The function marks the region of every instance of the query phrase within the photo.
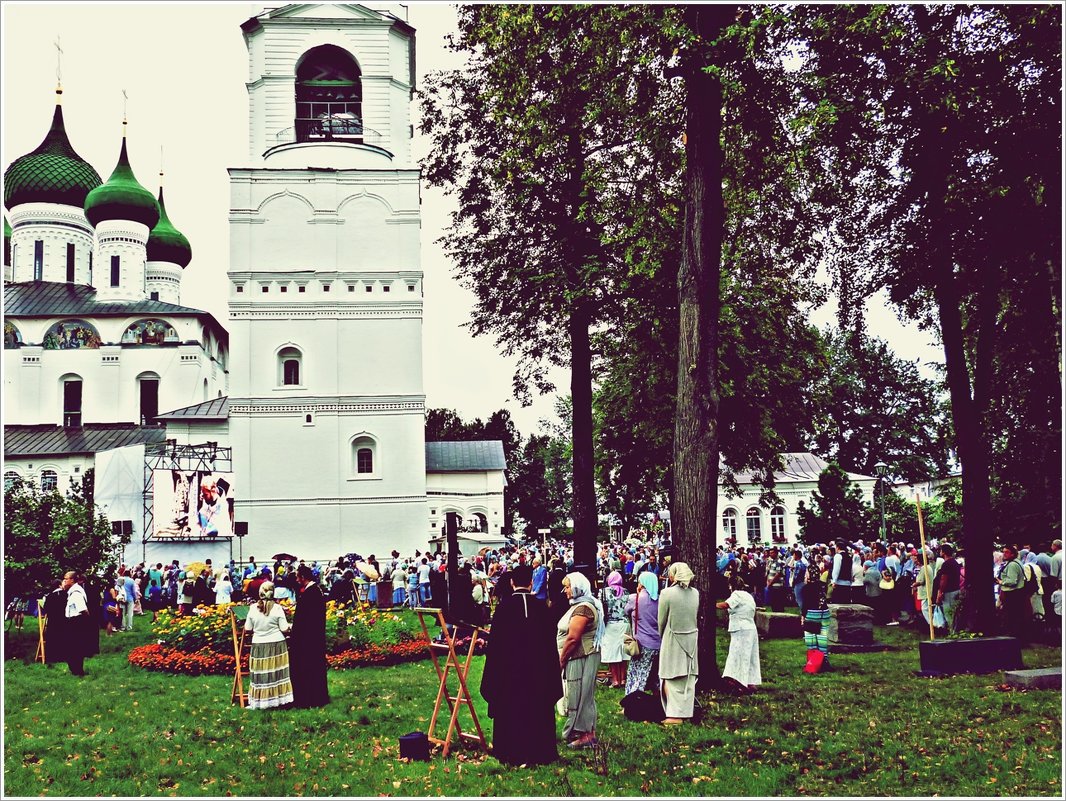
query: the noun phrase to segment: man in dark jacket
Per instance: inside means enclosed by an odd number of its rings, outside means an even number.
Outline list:
[[[289,647],[290,667],[294,698],[294,706],[306,708],[323,706],[329,703],[326,652],[326,609],[325,600],[309,566],[301,564],[296,573],[298,588]]]

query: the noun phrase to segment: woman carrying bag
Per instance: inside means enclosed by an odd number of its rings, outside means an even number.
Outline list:
[[[632,621],[632,635],[639,646],[639,654],[631,656],[627,674],[625,692],[626,696],[635,691],[644,691],[662,645],[658,630],[658,607],[659,587],[658,578],[653,574],[645,571],[637,577],[637,592],[629,596],[624,612]]]

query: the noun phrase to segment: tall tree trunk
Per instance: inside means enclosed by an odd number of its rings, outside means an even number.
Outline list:
[[[595,581],[596,540],[598,529],[594,467],[592,391],[592,357],[590,337],[590,311],[587,301],[579,299],[573,303],[569,320],[571,356],[572,438],[572,509],[575,565],[587,565],[589,579]]]
[[[725,214],[722,192],[723,156],[721,141],[723,98],[720,78],[704,71],[708,47],[735,18],[734,6],[693,5],[686,8],[687,23],[699,37],[684,71],[686,91],[686,136],[685,217],[681,266],[678,273],[679,329],[672,522],[675,561],[686,561],[695,574],[695,585],[700,593],[698,628],[699,689],[706,691],[720,680],[715,649],[716,532],[719,444],[717,423],[719,396],[717,384],[721,258]]]
[[[946,198],[949,190],[949,173],[955,135],[953,124],[941,111],[942,96],[930,89],[930,94],[923,99],[916,122],[919,129],[919,146],[925,157],[915,178],[924,189],[927,200],[926,214],[930,236],[928,259],[935,277],[934,292],[945,356],[946,371],[958,456],[962,471],[963,536],[967,554],[967,582],[970,605],[970,625],[985,629],[994,621],[993,542],[991,522],[990,447],[981,412],[982,397],[975,398],[971,387],[986,383],[987,376],[972,378],[967,359],[961,311],[961,297],[954,270],[954,254],[947,234],[950,224],[947,218]],[[927,7],[914,5],[915,21],[924,38],[929,69],[939,62],[940,54],[936,52],[934,22]],[[993,302],[987,298],[981,298],[984,303]]]

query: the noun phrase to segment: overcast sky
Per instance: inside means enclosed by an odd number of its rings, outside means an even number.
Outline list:
[[[123,89],[128,93],[128,153],[139,183],[156,192],[162,147],[165,197],[169,218],[190,240],[194,256],[183,277],[182,304],[210,311],[225,326],[227,293],[218,289],[227,282],[229,190],[227,168],[247,165],[247,56],[239,25],[266,6],[246,3],[123,4],[59,4],[3,2],[2,166],[38,146],[47,130],[55,103],[57,37],[61,41],[64,119],[72,145],[107,180],[117,160],[122,130]],[[523,410],[511,396],[512,361],[499,356],[491,339],[473,337],[464,329],[474,297],[456,284],[436,242],[448,220],[449,208],[439,191],[423,186],[422,267],[424,271],[424,380],[428,407],[453,407],[466,418],[486,417],[501,406],[510,409],[523,435],[534,432],[538,419],[552,415],[551,399],[543,399]],[[416,62],[419,80],[428,72],[457,65],[457,56],[444,49],[444,35],[455,28],[455,9],[449,4],[410,2],[407,11],[395,4],[368,4],[373,7],[394,9],[417,29]],[[872,331],[888,340],[902,357],[927,361],[943,358],[926,335],[901,327],[884,303],[870,307]],[[823,308],[812,317],[820,325],[830,320],[831,310]],[[416,135],[415,155],[425,154],[428,144]],[[569,375],[556,373],[565,392]]]

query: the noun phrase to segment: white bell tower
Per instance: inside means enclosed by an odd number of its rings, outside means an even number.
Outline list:
[[[410,105],[413,88],[414,30],[392,15],[356,5],[292,5],[262,13],[242,26],[249,54],[250,166],[231,169],[229,320],[231,351],[230,433],[238,492],[236,519],[249,524],[244,551],[260,555],[283,549],[309,559],[335,559],[343,553],[425,547],[427,532],[422,365],[422,294],[419,169],[412,163]]]

